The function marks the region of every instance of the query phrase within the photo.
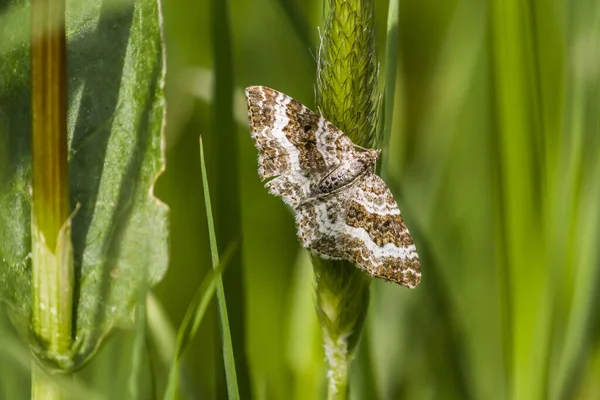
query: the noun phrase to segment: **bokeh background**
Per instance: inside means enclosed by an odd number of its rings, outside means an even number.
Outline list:
[[[600,5],[592,0],[450,0],[400,1],[397,84],[387,181],[399,203],[422,258],[422,283],[415,291],[377,280],[372,283],[371,304],[361,344],[351,370],[350,399],[600,399],[600,354],[597,305],[600,189],[600,90]],[[240,243],[223,276],[242,399],[325,399],[326,367],[313,300],[313,271],[307,254],[297,243],[291,211],[264,189],[256,173],[256,153],[249,135],[243,90],[248,85],[264,85],[277,89],[313,108],[319,26],[323,26],[323,0],[228,0],[229,26],[215,23],[215,1],[168,0],[163,5],[167,61],[167,170],[157,184],[157,193],[171,208],[171,260],[165,279],[154,288],[148,302],[148,335],[141,398],[162,398],[177,329],[200,282],[212,270],[199,160],[198,137],[203,137],[218,237]],[[187,399],[227,399],[217,309],[213,301],[183,360],[181,397]],[[90,364],[77,374],[76,381],[107,399],[129,398],[134,331],[115,331]],[[0,395],[5,399],[28,398],[27,349],[13,348],[0,354]],[[383,89],[388,1],[374,0],[375,25]],[[232,114],[216,105],[224,87],[234,89]],[[7,320],[2,331],[10,334]]]

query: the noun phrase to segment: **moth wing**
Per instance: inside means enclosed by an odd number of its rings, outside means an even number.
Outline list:
[[[260,179],[265,179],[276,176],[290,174],[298,174],[307,176],[317,171],[327,170],[339,164],[345,155],[354,152],[354,146],[351,140],[332,124],[289,96],[270,88],[262,86],[251,86],[246,89],[251,135],[259,154],[258,161]]]
[[[416,287],[421,280],[420,263],[414,242],[402,217],[394,198],[382,179],[372,173],[358,184],[326,198],[321,201],[308,203],[297,209],[296,220],[300,242],[309,250],[324,259],[342,259],[351,262],[373,277],[382,278],[412,288]]]

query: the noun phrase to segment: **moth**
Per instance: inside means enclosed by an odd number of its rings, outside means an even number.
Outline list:
[[[412,288],[417,286],[421,278],[419,258],[412,238],[391,192],[383,180],[374,173],[376,162],[380,154],[380,150],[358,148],[346,135],[325,119],[285,94],[264,86],[250,86],[246,90],[251,135],[258,153],[258,174],[271,194],[279,197],[294,210],[299,242],[312,253],[324,259],[347,260],[373,277],[380,278]]]

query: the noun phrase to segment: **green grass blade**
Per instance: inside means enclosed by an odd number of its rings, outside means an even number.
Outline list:
[[[540,144],[545,133],[540,118],[544,104],[540,100],[537,76],[541,73],[540,67],[535,61],[539,57],[532,25],[532,11],[517,1],[492,1],[491,6],[493,64],[498,125],[499,183],[501,189],[498,220],[502,225],[504,260],[499,260],[500,274],[507,277],[506,294],[511,348],[507,348],[509,387],[510,398],[543,399],[547,398],[546,380],[548,372],[548,361],[552,328],[551,296],[547,254],[544,241],[546,220],[542,211],[547,203],[547,185],[538,178],[545,174],[543,148]]]
[[[221,327],[223,354],[228,394],[229,399],[239,399],[239,393],[235,363],[227,310],[224,290],[222,278],[219,276],[217,279],[217,296],[219,315]],[[199,141],[200,147],[200,153],[202,177],[207,219],[209,231],[209,238],[213,268],[216,269],[219,264],[219,257],[212,210],[208,183],[203,146],[202,137]]]
[[[234,248],[230,247],[224,256],[223,260],[214,270],[209,273],[198,288],[194,297],[187,310],[178,332],[175,352],[164,397],[164,400],[177,399],[177,389],[179,381],[179,375],[180,359],[188,344],[195,336],[206,311],[215,291],[218,280],[220,280],[224,269],[231,257],[232,252]]]
[[[211,106],[212,116],[210,134],[203,138],[211,156],[209,170],[213,185],[212,195],[214,200],[212,214],[217,225],[215,251],[217,243],[223,250],[241,237],[242,230],[240,180],[239,175],[239,160],[238,137],[234,117],[234,65],[232,32],[230,21],[231,2],[227,0],[212,0],[211,5],[211,19],[214,83],[212,91],[213,97]],[[235,253],[232,258],[229,268],[230,272],[223,280],[227,295],[227,308],[228,318],[223,319],[232,327],[226,331],[230,332],[232,346],[228,349],[235,349],[236,381],[242,393],[250,392],[249,373],[246,357],[245,286],[242,253]],[[223,388],[223,384],[217,383],[217,388]],[[218,396],[224,396],[223,392]]]
[[[382,148],[381,165],[381,175],[385,180],[389,153],[389,146],[392,126],[396,84],[398,53],[398,30],[399,8],[399,0],[390,0],[388,10],[387,32],[385,62],[386,63],[385,78],[385,84],[383,96],[383,107],[381,121],[378,128],[383,131],[377,136],[381,138],[382,142],[380,146]]]
[[[562,153],[559,159],[559,182],[556,186],[556,214],[562,216],[555,224],[555,236],[563,239],[561,244],[565,249],[565,262],[558,264],[557,285],[561,290],[558,297],[570,299],[562,349],[558,355],[558,365],[550,379],[550,399],[593,398],[578,395],[586,366],[589,368],[594,346],[598,333],[598,283],[600,279],[599,258],[600,254],[597,244],[600,225],[600,213],[598,202],[600,198],[598,145],[599,119],[597,111],[600,102],[599,69],[587,69],[587,65],[597,64],[598,52],[579,52],[572,56],[567,75],[567,94],[565,104],[565,134],[559,148]],[[600,29],[600,9],[595,2],[587,4],[576,2],[571,5],[567,23],[571,25],[568,30],[572,48],[597,48]]]

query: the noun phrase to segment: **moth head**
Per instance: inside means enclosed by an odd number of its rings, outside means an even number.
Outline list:
[[[365,163],[371,165],[375,165],[381,153],[381,149],[367,149],[367,150],[361,153],[361,155]]]

